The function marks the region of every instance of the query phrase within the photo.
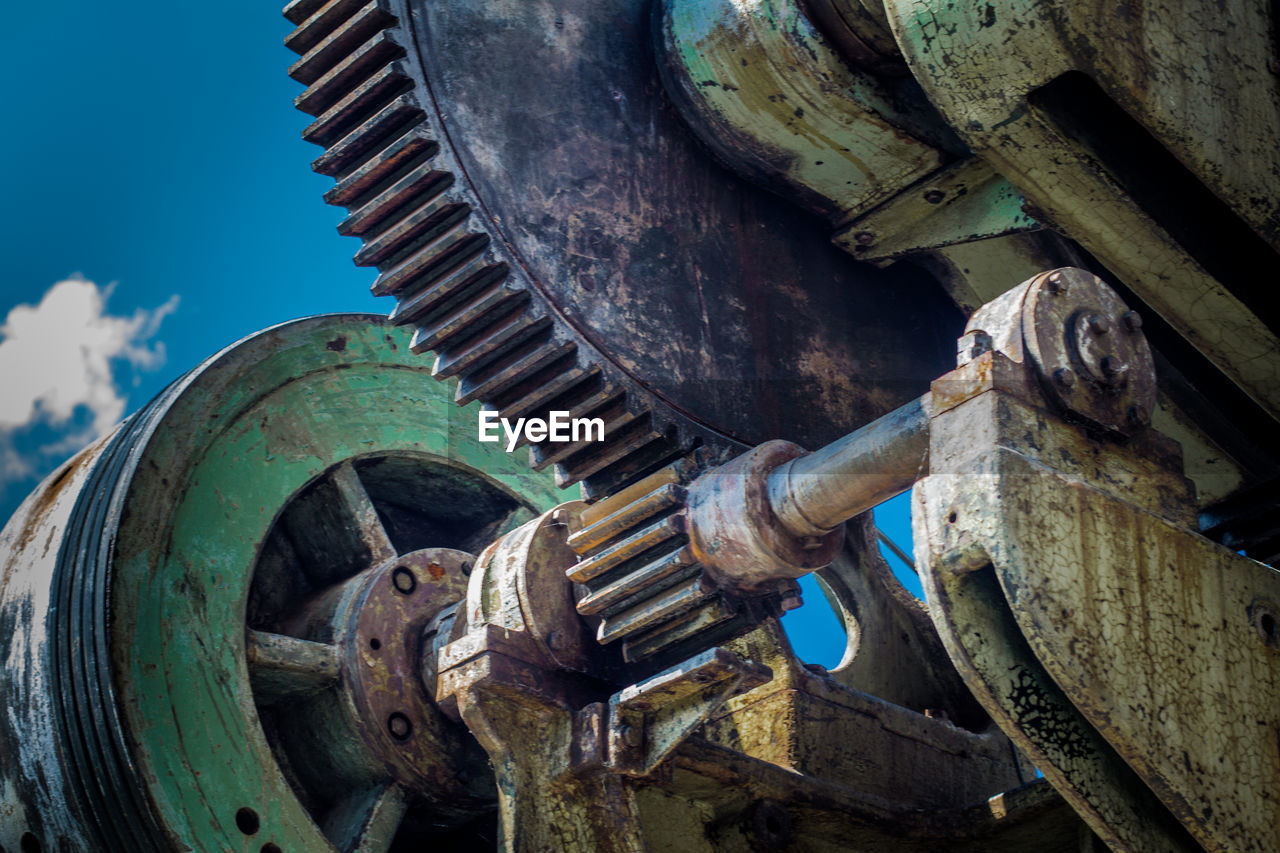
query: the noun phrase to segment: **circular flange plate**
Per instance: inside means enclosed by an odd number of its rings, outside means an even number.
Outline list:
[[[1023,333],[1031,358],[1051,398],[1073,416],[1089,424],[1127,437],[1147,427],[1156,401],[1157,390],[1152,353],[1143,333],[1140,315],[1130,310],[1113,290],[1096,276],[1077,268],[1064,268],[1041,275],[1030,287],[1023,305]]]

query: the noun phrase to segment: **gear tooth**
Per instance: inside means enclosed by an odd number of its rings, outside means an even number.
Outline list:
[[[444,305],[461,298],[475,288],[506,279],[508,271],[505,264],[492,262],[481,254],[433,279],[429,286],[401,297],[395,316],[402,322],[409,323],[408,317],[434,318]],[[416,331],[412,347],[413,352],[419,353],[439,348],[433,343],[436,328],[434,323],[422,323]],[[524,292],[512,284],[511,289]]]
[[[342,138],[389,103],[397,96],[411,89],[412,83],[406,75],[402,63],[395,62],[382,68],[327,110],[306,128],[302,132],[303,139],[314,144],[326,146]]]
[[[503,417],[513,420],[523,417],[540,416],[551,411],[569,411],[555,406],[553,401],[594,388],[600,382],[600,372],[598,367],[582,367],[572,355],[565,359],[563,364],[553,364],[540,374],[530,377],[528,381],[494,395],[495,405]]]
[[[714,593],[704,589],[700,577],[692,577],[662,591],[652,598],[648,598],[626,610],[601,622],[597,639],[604,645],[631,635],[639,634],[651,629],[657,628],[703,603],[713,599]]]
[[[741,610],[733,600],[718,595],[649,632],[622,640],[623,659],[629,663],[657,659],[680,661],[706,648],[722,644],[745,633],[758,624],[748,611]]]
[[[432,137],[425,126],[418,124],[412,126],[372,158],[347,174],[325,193],[324,199],[330,205],[351,207],[361,206],[371,198],[379,194],[388,183],[393,183],[405,172],[411,170],[417,165],[433,158],[439,152],[439,145]],[[452,174],[447,177],[452,182]]]
[[[306,114],[318,116],[337,103],[371,77],[378,70],[405,56],[405,49],[396,42],[391,31],[382,30],[310,86],[294,100],[295,107]]]
[[[312,163],[313,171],[336,177],[357,168],[382,149],[387,138],[405,132],[411,124],[421,121],[425,115],[410,93],[400,96],[338,141],[332,144],[327,151]]]
[[[481,370],[465,376],[459,383],[455,399],[462,406],[479,399],[490,399],[517,384],[563,356],[576,350],[576,343],[566,342],[556,345],[548,342],[537,344],[513,353]]]
[[[647,410],[638,413],[629,411],[624,404],[611,407],[602,413],[589,413],[588,417],[602,417],[604,421],[604,441],[585,440],[554,444],[543,442],[534,447],[535,470],[541,470],[554,464],[560,466],[576,480],[580,480],[620,458],[627,453],[652,439],[651,416]]]
[[[397,19],[377,0],[372,0],[342,21],[333,21],[338,25],[336,29],[328,31],[311,46],[304,49],[298,49],[299,45],[311,43],[310,38],[302,38],[299,34],[306,31],[321,32],[311,28],[312,21],[318,24],[325,13],[324,8],[296,30],[290,37],[298,36],[290,47],[303,56],[289,68],[289,77],[309,87],[381,30],[396,25]],[[344,7],[359,5],[347,0],[335,0],[330,6],[342,3]]]
[[[403,175],[353,209],[338,227],[338,232],[346,236],[361,236],[376,231],[386,219],[412,203],[423,205],[433,202],[453,184],[452,174],[433,168],[430,162],[422,162],[411,168]]]
[[[513,312],[460,344],[439,351],[432,374],[441,379],[468,373],[492,362],[537,334],[547,332],[551,326],[551,318],[534,316],[523,312]]]
[[[470,206],[440,194],[431,198],[412,211],[389,222],[378,233],[376,237],[366,238],[363,248],[353,257],[358,266],[381,266],[385,262],[393,263],[398,259],[407,256],[414,248],[432,243],[443,235],[463,226],[470,213]]]
[[[482,326],[495,321],[498,317],[523,306],[529,299],[529,293],[505,280],[506,275],[505,265],[494,269],[495,275],[482,279],[469,286],[447,306],[437,309],[427,316],[425,311],[416,310],[406,301],[402,301],[391,316],[398,323],[417,322],[420,345],[433,350],[448,346],[451,341],[461,340],[477,333]]]
[[[330,0],[312,13],[293,31],[285,38],[284,43],[287,48],[300,55],[305,54],[330,35],[342,24],[348,20],[362,7],[369,4],[369,0]],[[377,5],[376,1],[372,5]]]
[[[652,597],[653,593],[682,582],[700,573],[701,568],[686,545],[660,559],[649,562],[640,570],[626,575],[590,594],[578,602],[577,609],[583,615],[599,615],[609,617],[637,606]]]
[[[285,18],[296,25],[301,24],[324,5],[325,0],[292,0],[284,7],[283,14]]]
[[[446,277],[456,281],[462,275],[459,285],[467,282],[473,274],[488,264],[484,251],[489,242],[488,235],[475,233],[464,229],[465,219],[438,236],[428,245],[396,265],[382,271],[372,286],[373,295],[380,296],[415,291],[427,287],[438,288]]]

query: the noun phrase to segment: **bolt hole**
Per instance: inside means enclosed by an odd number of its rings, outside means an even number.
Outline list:
[[[417,583],[415,576],[409,569],[403,566],[399,566],[394,569],[392,573],[392,582],[396,590],[401,593],[407,595],[413,592],[416,587]]]
[[[20,849],[21,853],[41,853],[42,849],[42,844],[36,835],[28,831],[21,836],[20,843]]]
[[[371,638],[369,641],[369,645],[372,650],[379,650],[381,647],[381,641],[377,638]]]
[[[398,712],[394,712],[388,717],[387,726],[388,730],[392,737],[398,741],[405,741],[412,735],[412,724],[405,714]]]
[[[260,853],[282,853],[282,849],[276,844],[272,842],[268,842],[260,848]]]
[[[955,511],[951,511],[948,516],[948,523],[953,524],[957,522],[958,518],[958,513]]]
[[[257,833],[260,827],[260,822],[258,814],[253,809],[246,807],[242,807],[236,812],[235,819],[236,825],[243,834],[251,836]]]

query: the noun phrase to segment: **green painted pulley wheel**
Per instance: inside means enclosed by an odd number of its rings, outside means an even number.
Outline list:
[[[68,462],[26,501],[0,535],[0,704],[0,847],[7,851],[277,851],[481,849],[493,846],[493,780],[483,753],[462,727],[437,713],[419,675],[428,634],[463,592],[473,553],[497,535],[559,501],[552,479],[529,472],[518,457],[476,440],[476,411],[454,406],[451,393],[409,349],[409,335],[370,315],[337,315],[294,321],[251,336],[201,364],[107,437]]]

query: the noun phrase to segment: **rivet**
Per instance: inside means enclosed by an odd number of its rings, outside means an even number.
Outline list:
[[[1127,329],[1134,332],[1139,331],[1143,325],[1143,321],[1141,315],[1134,311],[1128,311],[1121,317],[1122,321]]]
[[[876,238],[872,232],[866,231],[856,232],[854,239],[857,245],[868,246],[874,243]]]
[[[1068,368],[1060,368],[1054,371],[1053,378],[1055,383],[1062,388],[1071,388],[1076,382],[1075,372]]]
[[[936,205],[940,203],[944,200],[946,195],[945,192],[939,189],[929,189],[924,192],[923,198],[927,203]]]

